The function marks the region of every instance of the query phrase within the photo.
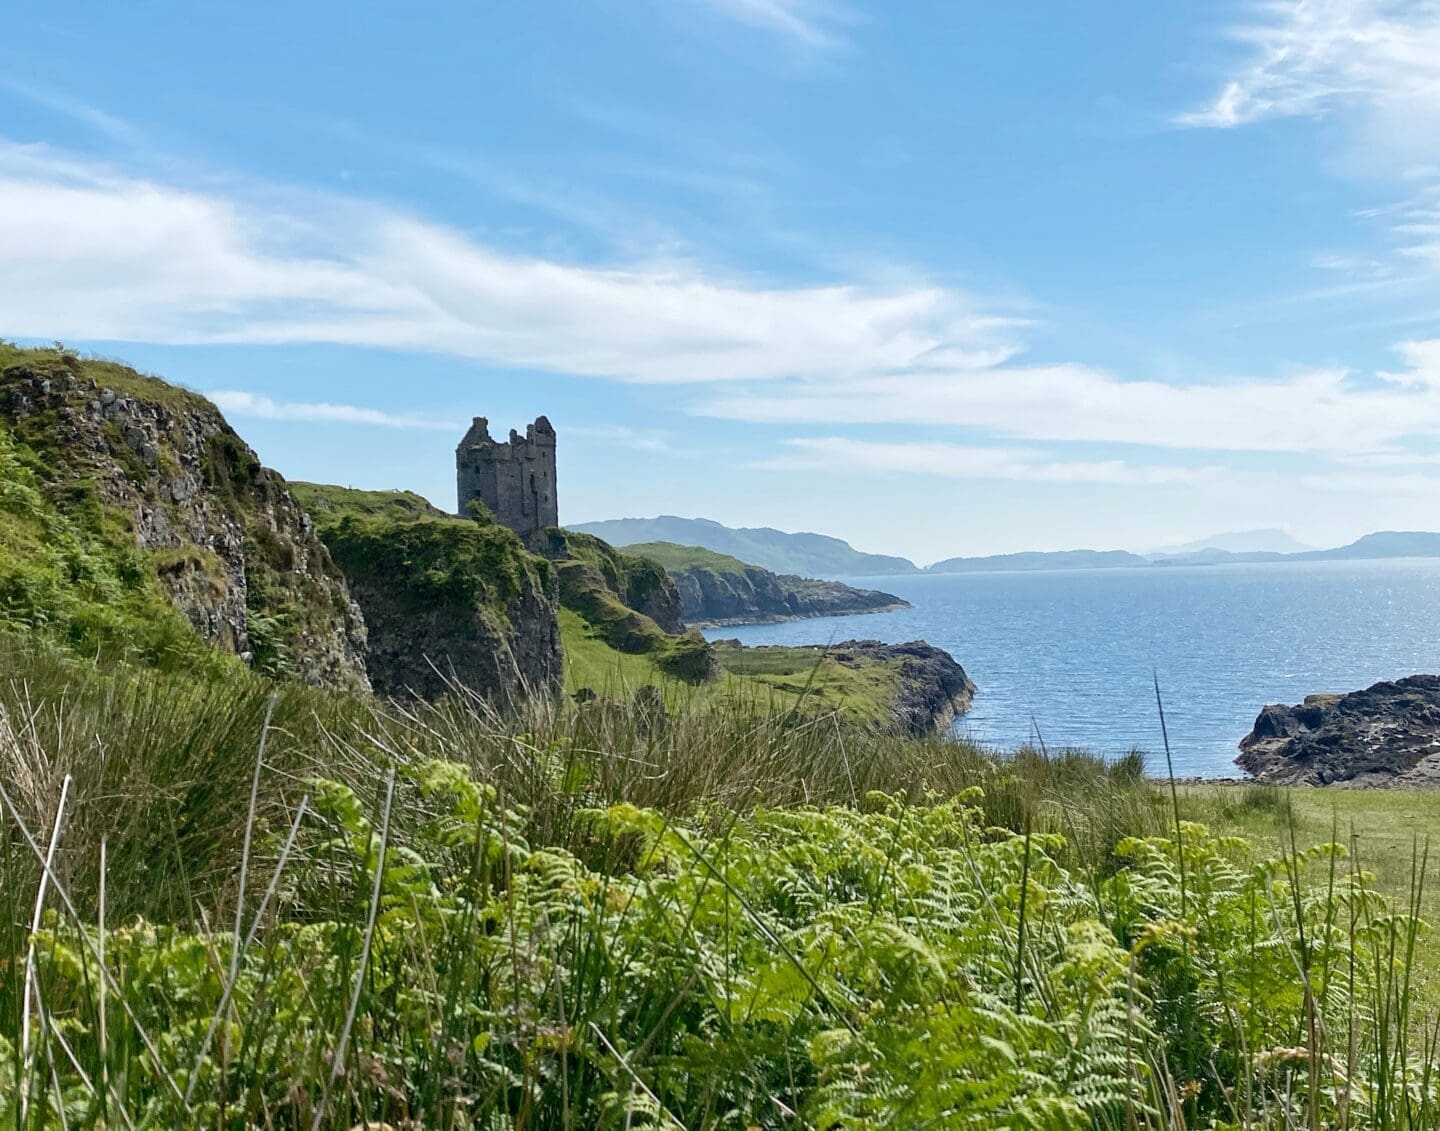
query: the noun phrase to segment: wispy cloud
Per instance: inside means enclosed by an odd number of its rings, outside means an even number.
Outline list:
[[[787,287],[715,276],[687,263],[591,266],[503,253],[444,227],[351,199],[276,199],[182,187],[127,176],[40,149],[10,146],[0,150],[0,331],[20,336],[196,343],[334,343],[435,351],[515,366],[643,382],[680,383],[868,373],[995,360],[1013,353],[1015,325],[962,292],[924,283],[895,286],[853,284]]]
[[[747,421],[820,424],[912,423],[963,427],[1002,440],[1109,443],[1161,449],[1297,452],[1341,456],[1387,452],[1440,438],[1440,347],[1430,340],[1408,343],[1394,372],[1359,374],[1336,368],[1185,384],[1121,375],[1080,363],[1034,363],[1024,358],[1025,326],[970,294],[925,282],[788,286],[718,276],[692,264],[585,265],[503,252],[442,226],[360,200],[186,186],[133,177],[41,148],[0,148],[0,336],[170,343],[323,343],[430,351],[512,367],[623,381],[695,386],[679,405],[699,414]],[[353,407],[236,403],[230,410],[409,427],[452,427],[452,422],[380,419]]]
[[[0,79],[0,90],[6,91],[89,128],[107,139],[133,150],[145,147],[148,143],[143,131],[132,124],[84,101],[58,91],[13,79]]]
[[[932,442],[877,442],[838,437],[792,439],[786,442],[786,452],[752,466],[769,469],[822,470],[831,473],[903,473],[972,480],[1013,480],[1054,484],[1171,485],[1212,482],[1226,476],[1225,468],[1137,465],[1121,460],[1060,460],[1031,449]]]
[[[568,424],[563,427],[566,437],[577,437],[602,443],[623,446],[643,451],[672,454],[675,450],[667,432],[651,429],[637,429],[625,426],[593,426]]]
[[[831,49],[844,45],[846,41],[839,30],[855,20],[850,10],[828,0],[703,0],[712,8],[740,22],[784,36],[808,47]]]
[[[346,404],[294,402],[278,402],[266,396],[247,391],[215,390],[206,395],[224,412],[233,416],[292,422],[356,424],[401,429],[416,429],[458,432],[464,424],[456,420],[416,413],[396,413]]]
[[[1183,125],[1232,128],[1267,117],[1321,114],[1341,103],[1359,103],[1385,116],[1422,110],[1427,116],[1440,111],[1440,6],[1423,0],[1269,0],[1254,5],[1252,21],[1231,31],[1246,47],[1248,56],[1210,101],[1180,116]]]
[[[766,387],[722,391],[698,403],[695,410],[708,415],[757,422],[850,424],[889,423],[978,428],[1012,439],[1123,444],[1159,448],[1343,455],[1390,450],[1408,438],[1440,438],[1440,343],[1425,341],[1401,345],[1402,369],[1362,377],[1340,369],[1315,370],[1276,380],[1241,378],[1223,382],[1168,384],[1153,380],[1126,380],[1100,369],[1081,365],[1006,365],[884,375],[834,381],[794,381]]]

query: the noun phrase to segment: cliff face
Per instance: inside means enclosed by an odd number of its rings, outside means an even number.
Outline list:
[[[264,467],[211,403],[196,395],[112,363],[85,361],[54,351],[11,351],[0,377],[0,419],[48,506],[83,536],[87,557],[118,562],[119,589],[114,605],[118,609],[155,584],[202,639],[221,652],[238,655],[265,673],[350,689],[365,688],[365,623],[340,573],[283,478]]]
[[[775,574],[751,565],[740,571],[720,571],[697,565],[670,573],[680,595],[684,620],[695,626],[736,625],[885,611],[908,607],[908,602],[889,593],[858,589],[842,583]]]
[[[397,698],[439,698],[459,685],[502,705],[527,696],[554,694],[562,684],[563,668],[557,613],[559,598],[558,576],[550,563],[527,552],[517,535],[502,526],[447,516],[413,494],[365,491],[298,483],[295,491],[311,513],[363,612],[369,631],[367,670],[376,692]]]
[[[700,627],[747,624],[882,611],[908,607],[908,603],[893,594],[855,588],[842,583],[781,574],[703,548],[654,541],[629,547],[627,553],[653,559],[665,568],[678,592],[685,623]]]
[[[1238,764],[1261,781],[1280,784],[1362,786],[1432,786],[1440,784],[1440,676],[1418,675],[1342,695],[1311,695],[1300,706],[1266,705],[1259,714],[1251,733],[1241,740]]]

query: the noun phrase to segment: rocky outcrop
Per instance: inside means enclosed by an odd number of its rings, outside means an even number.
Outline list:
[[[235,653],[269,674],[351,689],[366,688],[364,619],[309,518],[278,474],[264,467],[212,404],[199,396],[113,363],[88,361],[57,351],[26,351],[27,359],[0,372],[0,420],[40,459],[49,494],[61,508],[97,505],[103,510],[92,526],[115,522],[149,558],[159,584],[201,637],[221,651]]]
[[[781,673],[800,676],[801,685],[791,689],[822,703],[821,685],[831,682],[825,677],[825,668],[832,664],[864,673],[867,699],[875,697],[863,707],[860,717],[869,725],[882,724],[886,729],[912,734],[931,734],[946,731],[955,718],[969,709],[978,688],[950,654],[923,641],[889,644],[874,640],[851,640],[833,645],[743,647],[739,640],[719,640],[714,642],[726,670],[743,674]]]
[[[881,663],[893,671],[896,684],[891,710],[896,728],[911,733],[932,733],[947,729],[955,718],[969,709],[978,688],[949,653],[923,641],[889,644],[874,640],[853,640],[828,647],[828,655],[842,663]]]
[[[398,699],[419,698],[434,700],[463,688],[502,706],[558,692],[564,675],[558,622],[559,590],[557,573],[548,562],[527,552],[518,536],[503,526],[443,515],[415,496],[304,484],[297,487],[363,611],[369,631],[367,670],[375,692]]]
[[[693,626],[706,627],[777,622],[809,618],[880,612],[909,607],[908,602],[892,594],[855,588],[843,583],[776,574],[756,566],[745,566],[743,570],[721,571],[702,565],[693,565],[670,573],[679,594],[685,622]]]
[[[1250,734],[1240,741],[1239,765],[1258,780],[1278,784],[1362,787],[1440,785],[1440,676],[1418,675],[1347,694],[1310,695],[1298,706],[1267,705],[1261,711]]]

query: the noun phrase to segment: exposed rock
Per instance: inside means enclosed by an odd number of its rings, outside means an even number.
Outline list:
[[[889,644],[874,640],[852,640],[828,647],[828,654],[841,663],[880,662],[895,669],[898,685],[891,709],[897,728],[912,733],[931,733],[947,729],[955,718],[969,709],[978,688],[950,654],[923,641]]]
[[[87,489],[132,532],[136,546],[151,555],[159,582],[199,635],[223,651],[250,657],[264,670],[314,683],[355,689],[367,687],[364,665],[365,625],[341,575],[281,476],[264,467],[212,404],[197,395],[114,364],[52,354],[6,368],[0,375],[0,418],[45,461],[50,493],[58,500]]]
[[[1257,779],[1268,783],[1360,787],[1440,785],[1440,676],[1418,675],[1392,682],[1380,682],[1367,689],[1346,694],[1310,695],[1298,706],[1268,705],[1261,710],[1251,733],[1241,740],[1238,764]]]
[[[693,628],[775,622],[817,617],[885,611],[909,606],[907,602],[893,594],[855,588],[843,583],[782,574],[700,547],[653,541],[628,547],[627,554],[657,562],[668,574],[678,594],[682,619]]]

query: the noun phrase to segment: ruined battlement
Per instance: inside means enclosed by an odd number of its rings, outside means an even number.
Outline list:
[[[521,534],[558,524],[555,431],[546,417],[541,416],[526,428],[524,437],[512,428],[507,441],[499,442],[490,435],[488,419],[477,416],[456,450],[458,511],[463,517],[471,500],[479,499],[493,512],[498,522]]]

